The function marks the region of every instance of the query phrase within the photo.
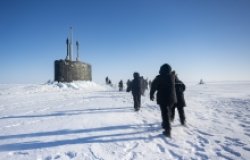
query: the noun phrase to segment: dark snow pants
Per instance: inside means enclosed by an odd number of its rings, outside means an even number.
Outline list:
[[[171,106],[165,105],[160,105],[162,120],[162,128],[164,129],[168,132],[172,131],[171,130],[170,118],[171,114]]]
[[[185,116],[184,107],[173,106],[171,110],[171,120],[173,121],[175,117],[175,108],[177,108],[180,120],[180,122],[183,126],[185,123]]]
[[[133,94],[134,105],[134,109],[137,110],[139,110],[141,106],[141,94]]]

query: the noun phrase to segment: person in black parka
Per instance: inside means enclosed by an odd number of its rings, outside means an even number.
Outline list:
[[[175,90],[175,73],[171,71],[171,66],[167,64],[163,64],[160,69],[159,74],[153,81],[151,85],[150,94],[150,98],[153,102],[154,98],[154,94],[157,90],[157,104],[159,104],[161,110],[162,122],[162,127],[166,130],[162,133],[169,137],[171,136],[171,125],[170,123],[171,109],[173,106],[177,101]]]
[[[106,84],[109,84],[109,78],[107,76],[105,79]]]
[[[131,91],[131,80],[128,79],[126,83],[127,85],[126,91],[128,92]]]
[[[173,121],[175,116],[175,108],[177,108],[179,115],[180,121],[182,125],[185,125],[186,120],[185,115],[184,108],[186,105],[184,97],[184,92],[186,88],[185,84],[177,77],[177,74],[175,77],[175,86],[177,99],[177,103],[175,103],[172,109],[171,117],[171,121]]]
[[[141,80],[140,76],[138,72],[135,72],[133,75],[134,79],[130,82],[127,92],[132,91],[133,98],[134,102],[134,107],[135,111],[139,111],[139,110],[141,106],[141,89],[142,85],[141,84]]]
[[[123,81],[121,79],[118,85],[119,89],[119,91],[123,91]]]

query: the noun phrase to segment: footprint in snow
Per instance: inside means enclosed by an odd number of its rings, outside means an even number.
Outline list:
[[[161,134],[159,135],[158,135],[166,144],[176,148],[180,148],[180,146],[176,144],[175,144],[174,140],[170,138],[165,136],[166,135]]]
[[[231,145],[242,147],[240,146],[245,146],[246,144],[241,142],[239,138],[233,138],[225,136],[224,138],[226,139],[226,144],[230,145],[233,144]]]
[[[139,146],[139,143],[134,143],[136,144],[131,145],[133,146],[129,145],[126,146],[124,151],[127,153],[129,153]]]
[[[247,135],[249,138],[250,136],[250,134],[246,133],[244,134]]]
[[[58,159],[62,157],[60,155],[56,155],[54,158],[54,159]]]
[[[245,123],[239,125],[245,129],[250,128],[250,126],[247,124],[243,124]]]
[[[214,141],[218,144],[222,142],[218,140],[217,140]]]
[[[222,158],[226,160],[235,160],[231,158],[225,155],[224,155],[220,152],[216,152],[217,156]]]
[[[196,151],[205,152],[204,148],[201,147],[196,144],[193,143],[189,141],[186,141],[186,143],[190,144],[192,148],[193,147],[195,150]]]
[[[203,148],[204,147],[205,147],[206,144],[209,144],[209,141],[205,138],[199,135],[197,137],[199,141],[199,142]]]
[[[193,133],[187,130],[185,130],[183,131],[189,135],[193,135]]]
[[[227,146],[221,145],[221,146],[224,150],[225,151],[237,157],[241,157],[241,154],[239,152],[235,151]]]
[[[250,121],[248,120],[244,120],[246,119],[240,121],[245,124],[250,124]]]
[[[243,147],[243,149],[250,152],[250,148],[248,147]]]
[[[64,154],[66,155],[71,159],[77,156],[77,153],[75,152],[68,152]]]
[[[197,129],[197,132],[203,135],[208,136],[214,136],[214,135],[201,131]]]
[[[183,156],[178,154],[175,152],[171,150],[169,150],[170,154],[172,155],[173,159],[180,160],[184,159],[183,158]]]
[[[200,159],[202,160],[209,160],[208,156],[203,153],[199,152],[196,152],[195,155],[202,158]]]
[[[157,145],[158,149],[159,147],[160,152],[165,153],[165,149],[162,145],[158,144]]]
[[[45,160],[52,160],[52,156],[49,156],[44,159]]]

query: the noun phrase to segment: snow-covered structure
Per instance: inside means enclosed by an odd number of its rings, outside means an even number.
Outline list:
[[[73,60],[73,36],[72,29],[71,27],[69,36],[66,41],[67,47],[67,55],[65,60],[56,60],[54,63],[54,80],[60,82],[70,82],[80,80],[86,81],[91,81],[92,79],[92,73],[91,65],[80,61],[79,56],[79,43],[80,42],[76,41],[77,50],[77,54],[76,61]]]

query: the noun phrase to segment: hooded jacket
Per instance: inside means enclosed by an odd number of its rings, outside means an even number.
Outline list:
[[[171,68],[168,64],[164,64],[160,69],[159,74],[153,81],[151,85],[150,94],[150,98],[153,99],[154,95],[154,94],[157,90],[157,104],[162,105],[173,106],[177,101],[175,87],[175,72],[171,72]]]
[[[141,85],[142,87],[141,83],[141,79],[139,73],[136,72],[133,74],[134,78],[132,81],[131,86],[132,94],[136,94],[141,95]]]
[[[127,85],[128,85],[127,89],[127,93],[128,92],[132,91],[132,94],[135,95],[141,95],[141,89],[142,87],[141,80],[140,76],[138,72],[135,72],[133,75],[134,79],[133,80],[128,82]]]

